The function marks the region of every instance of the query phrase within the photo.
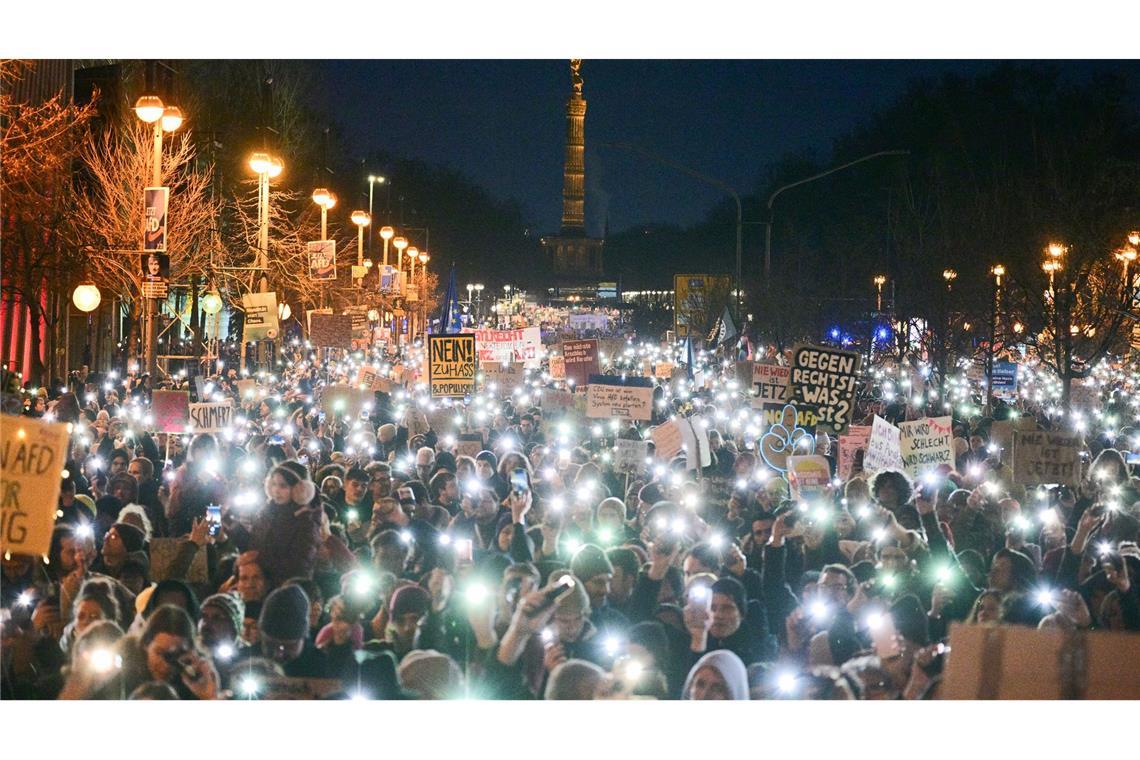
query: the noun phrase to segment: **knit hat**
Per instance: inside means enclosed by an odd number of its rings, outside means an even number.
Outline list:
[[[400,685],[425,699],[445,699],[454,694],[461,687],[462,673],[457,663],[448,656],[432,649],[410,651],[399,664],[398,675]]]
[[[144,532],[135,526],[124,522],[117,522],[111,526],[117,533],[122,542],[127,553],[135,552],[143,550],[146,542]]]
[[[921,603],[915,595],[908,594],[899,598],[891,605],[890,612],[897,630],[905,639],[920,646],[927,646],[930,642],[927,615]]]
[[[405,585],[395,591],[391,598],[390,605],[390,617],[394,619],[406,614],[413,613],[420,615],[426,614],[430,608],[431,602],[431,597],[428,591],[418,585]]]
[[[571,560],[570,567],[572,573],[584,583],[589,581],[597,576],[605,574],[613,575],[614,569],[604,550],[593,544],[586,544],[577,551]]]
[[[243,629],[243,622],[245,615],[245,604],[238,595],[218,593],[208,597],[201,605],[202,610],[208,607],[217,608],[229,617],[233,625],[235,633],[240,637]]]
[[[663,624],[655,620],[640,622],[631,627],[628,632],[628,640],[630,644],[637,644],[643,647],[653,655],[659,669],[663,669],[669,666],[671,659],[669,655],[669,639]]]
[[[498,458],[492,451],[486,450],[482,450],[475,457],[476,461],[486,461],[494,470],[498,465]]]
[[[743,585],[735,578],[726,576],[719,579],[712,584],[711,591],[715,594],[719,593],[727,595],[731,597],[736,605],[741,616],[746,615],[748,611],[747,604],[747,596]]]
[[[261,612],[258,625],[260,633],[282,641],[292,641],[305,639],[309,631],[309,617],[310,605],[307,595],[299,586],[289,585],[274,590],[264,601]]]
[[[300,463],[292,460],[287,460],[274,467],[267,477],[266,484],[267,496],[269,479],[276,475],[280,475],[291,487],[291,499],[296,505],[303,506],[308,505],[316,495],[316,488],[309,477],[308,469]]]

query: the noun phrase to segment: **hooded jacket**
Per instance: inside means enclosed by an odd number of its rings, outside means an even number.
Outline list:
[[[718,671],[726,683],[730,700],[750,700],[750,694],[748,686],[747,669],[739,657],[727,650],[718,650],[707,653],[694,664],[685,680],[682,690],[682,699],[687,700],[692,699],[691,690],[696,674],[705,667],[711,667]]]

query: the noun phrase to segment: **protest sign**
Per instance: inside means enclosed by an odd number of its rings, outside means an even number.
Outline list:
[[[825,457],[818,455],[793,455],[787,457],[787,472],[791,498],[795,500],[802,499],[806,500],[826,495],[826,490],[830,482],[830,466],[828,461]]]
[[[1006,361],[994,361],[992,369],[992,389],[995,394],[1016,394],[1017,388],[1018,365],[1012,362]]]
[[[1012,465],[1014,431],[1032,431],[1036,429],[1036,421],[1030,417],[1019,417],[1014,419],[1002,420],[996,420],[991,423],[989,430],[988,445],[993,445],[998,447],[1000,451],[1000,460],[1003,464]]]
[[[306,249],[308,254],[310,279],[316,281],[331,281],[336,279],[336,241],[332,240],[306,241]]]
[[[501,364],[497,362],[491,362],[479,367],[483,377],[481,388],[486,389],[493,383],[499,392],[510,395],[515,388],[525,384],[525,372],[522,364],[517,363],[509,364]]]
[[[854,408],[854,396],[861,358],[858,352],[813,345],[797,345],[793,352],[790,372],[791,400],[798,406],[812,406],[816,408],[819,418],[817,425],[834,434],[844,433],[850,423]]]
[[[358,371],[354,384],[357,387],[365,390],[391,392],[391,383],[389,379],[383,376],[377,368],[369,365],[362,365]]]
[[[565,367],[566,379],[579,386],[587,384],[590,375],[599,374],[598,340],[582,340],[564,341],[562,345]]]
[[[782,404],[788,402],[789,381],[791,369],[772,364],[756,364],[752,365],[751,387],[756,391],[753,406],[771,403],[778,403]]]
[[[175,561],[186,542],[184,538],[163,538],[153,537],[148,544],[151,580],[155,582],[171,579],[187,581],[191,583],[208,583],[207,552],[203,549],[198,549],[194,555],[188,570],[175,567]]]
[[[242,401],[255,398],[257,393],[257,380],[250,378],[238,380],[236,384],[239,397]]]
[[[654,442],[655,451],[655,457],[667,461],[681,451],[684,442],[681,425],[674,418],[649,430],[650,438]]]
[[[366,350],[370,347],[372,334],[369,323],[367,304],[345,307],[344,314],[351,318],[351,350]]]
[[[549,370],[551,378],[555,380],[566,380],[566,368],[564,356],[552,356],[550,359]]]
[[[350,420],[355,420],[359,417],[365,406],[373,402],[374,397],[372,391],[366,391],[346,385],[330,385],[321,390],[320,407],[330,421],[336,418],[344,418]]]
[[[483,436],[481,433],[463,433],[458,436],[456,451],[456,456],[467,456],[473,458],[477,456],[485,447]]]
[[[903,466],[900,447],[899,429],[884,419],[876,415],[873,421],[871,432],[864,458],[864,472],[872,473],[887,469],[902,470]]]
[[[1080,435],[1040,431],[1015,431],[1013,435],[1013,474],[1015,483],[1028,486],[1046,484],[1078,485],[1081,477],[1080,453],[1082,445]]]
[[[589,379],[587,390],[587,402],[586,417],[592,419],[601,419],[616,418],[626,420],[650,420],[652,416],[653,392],[652,382],[646,378],[627,377],[624,381],[620,378],[613,376],[592,375]]]
[[[58,507],[62,473],[68,456],[68,424],[44,422],[34,418],[4,415],[0,420],[0,537],[0,551],[30,556],[48,555],[51,547],[51,537]]]
[[[234,418],[234,409],[230,401],[225,402],[197,403],[189,404],[190,425],[196,433],[217,433],[230,426]]]
[[[795,419],[790,422],[784,419],[785,414],[784,410],[790,405],[775,403],[762,405],[761,412],[762,429],[766,430],[776,424],[789,424],[813,431],[819,419],[815,409],[810,407],[793,407],[795,411]]]
[[[162,391],[156,390],[152,392],[151,407],[151,412],[153,419],[153,430],[157,432],[184,432],[189,424],[189,393],[185,391]]]
[[[458,334],[454,335],[428,335],[428,378],[431,396],[435,398],[450,397],[462,397],[475,393],[475,337],[470,334]]]
[[[950,415],[936,418],[928,417],[913,421],[902,422],[899,426],[900,452],[906,473],[914,478],[941,465],[948,465],[952,471],[956,465],[952,445],[953,436]]]
[[[540,366],[542,349],[540,327],[527,327],[522,329],[502,330],[483,329],[475,331],[478,359],[481,364],[494,362],[521,363],[528,368],[536,368]]]
[[[659,378],[671,378],[676,367],[673,362],[661,361],[663,362],[656,362],[652,368],[652,375]]]
[[[545,416],[547,412],[574,408],[574,404],[575,394],[569,391],[563,390],[544,388],[541,392],[542,403],[541,406]]]
[[[757,450],[763,460],[769,467],[782,473],[786,471],[788,458],[794,454],[809,455],[814,453],[815,438],[800,424],[801,414],[793,405],[787,404],[782,406],[776,405],[778,412],[770,412],[767,408],[764,415],[772,420],[768,425],[767,430],[760,438],[757,444]]]
[[[318,700],[327,698],[345,690],[340,679],[332,678],[314,678],[275,676],[266,678],[258,697],[263,700]]]
[[[272,292],[262,293],[258,292],[243,294],[242,299],[244,313],[243,332],[243,342],[253,342],[261,340],[273,340],[277,338],[279,330],[276,294]]]
[[[853,469],[856,453],[860,450],[866,450],[872,430],[872,426],[857,426],[853,425],[848,428],[847,433],[839,436],[838,441],[839,449],[837,475],[844,480],[850,477]]]
[[[1073,410],[1088,413],[1095,409],[1099,401],[1099,390],[1093,379],[1073,379],[1070,385],[1070,403]]]
[[[350,350],[352,346],[352,335],[353,323],[352,316],[347,314],[340,315],[313,313],[310,317],[310,330],[309,339],[311,344],[317,348],[334,348]]]
[[[614,469],[619,472],[636,472],[645,467],[645,460],[648,455],[648,441],[642,440],[616,439],[614,450]]]

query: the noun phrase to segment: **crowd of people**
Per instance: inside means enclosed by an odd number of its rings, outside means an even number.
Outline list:
[[[1088,464],[1079,486],[1020,486],[989,431],[995,420],[1035,410],[1017,401],[954,420],[955,464],[910,477],[900,470],[864,472],[858,451],[850,474],[837,477],[837,439],[817,431],[815,451],[829,459],[833,479],[825,497],[793,501],[785,478],[757,453],[756,410],[729,362],[711,357],[658,382],[654,422],[685,415],[705,426],[710,444],[707,467],[684,455],[658,457],[650,441],[644,460],[618,470],[613,454],[616,439],[644,440],[648,424],[581,419],[572,408],[543,408],[543,389],[556,384],[539,368],[518,389],[483,389],[467,400],[433,401],[416,377],[417,355],[381,365],[392,382],[355,415],[327,410],[320,397],[339,372],[349,382],[356,367],[297,352],[279,378],[260,374],[252,392],[232,369],[204,385],[206,399],[232,399],[235,423],[216,433],[155,433],[148,422],[149,386],[138,377],[91,373],[65,387],[24,394],[24,414],[72,423],[72,456],[64,473],[50,554],[43,557],[5,555],[3,565],[3,699],[238,699],[317,698],[414,699],[927,699],[939,696],[953,625],[1012,625],[1069,630],[1140,631],[1140,482],[1131,475],[1128,431],[1103,428],[1086,433]],[[902,419],[932,411],[869,392],[867,376],[855,420]]]

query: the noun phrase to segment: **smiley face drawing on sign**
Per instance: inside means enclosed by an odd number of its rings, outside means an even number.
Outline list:
[[[781,421],[771,426],[767,432],[761,437],[757,447],[765,464],[782,474],[787,471],[787,457],[793,454],[800,455],[810,455],[814,453],[815,438],[803,428],[796,426],[797,408],[790,404],[783,407]]]

